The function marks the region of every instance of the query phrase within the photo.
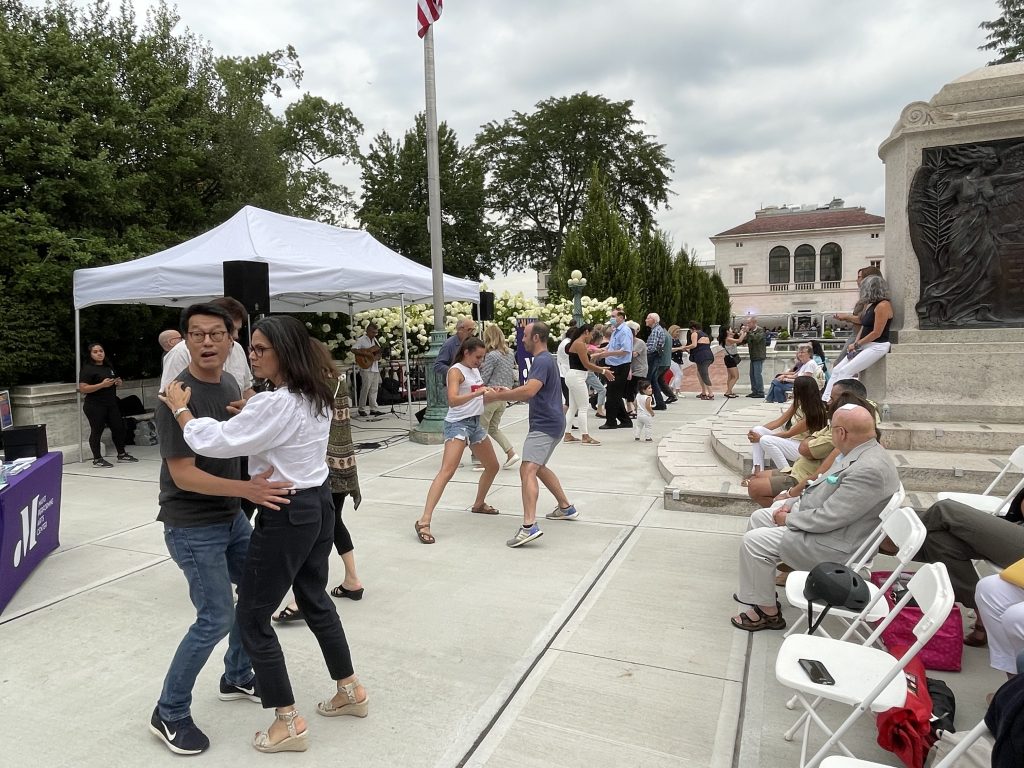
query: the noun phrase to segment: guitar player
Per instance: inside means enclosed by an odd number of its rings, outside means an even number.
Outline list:
[[[358,415],[365,416],[379,417],[384,415],[378,408],[377,397],[380,381],[379,367],[378,363],[383,350],[377,341],[378,327],[371,323],[365,330],[365,334],[357,339],[352,347],[359,370],[360,380],[360,389],[358,397]],[[370,414],[365,411],[368,405]]]

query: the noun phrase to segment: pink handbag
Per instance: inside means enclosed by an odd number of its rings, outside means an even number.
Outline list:
[[[950,614],[936,633],[920,651],[919,657],[927,669],[941,671],[960,671],[962,665],[963,641],[963,620],[958,606],[954,606]],[[912,630],[922,617],[922,611],[911,601],[890,624],[882,634],[882,640],[887,648],[911,646],[917,641]],[[891,609],[899,599],[899,595],[914,574],[909,572],[903,572],[894,584],[889,594],[884,597]],[[876,571],[871,574],[871,582],[880,587],[890,577],[891,571]]]

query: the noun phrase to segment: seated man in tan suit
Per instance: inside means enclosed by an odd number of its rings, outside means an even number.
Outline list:
[[[832,418],[832,440],[842,454],[828,473],[807,488],[800,498],[799,506],[790,511],[785,507],[774,511],[774,526],[753,528],[744,534],[740,548],[739,567],[740,584],[734,599],[750,608],[731,620],[735,627],[749,631],[786,628],[775,596],[775,569],[782,560],[796,569],[809,570],[820,562],[844,562],[878,525],[880,513],[899,486],[899,478],[894,464],[876,439],[875,422],[871,413],[863,407],[851,404],[839,407]]]

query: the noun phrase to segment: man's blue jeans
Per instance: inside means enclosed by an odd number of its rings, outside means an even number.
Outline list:
[[[232,584],[239,584],[253,528],[241,510],[231,523],[186,528],[165,526],[165,543],[172,558],[183,572],[189,585],[190,598],[196,609],[196,619],[179,645],[168,671],[158,705],[161,718],[172,721],[189,716],[193,689],[196,679],[218,642],[229,635],[228,650],[224,657],[226,678],[229,683],[243,685],[254,679],[250,660],[242,645],[238,626],[236,622]]]
[[[780,381],[779,379],[773,379],[769,387],[766,397],[766,401],[772,403],[783,403],[787,402],[787,396],[789,392],[793,390],[793,383]]]
[[[764,360],[749,359],[750,368],[749,375],[751,392],[756,395],[762,397],[765,395],[762,374]]]

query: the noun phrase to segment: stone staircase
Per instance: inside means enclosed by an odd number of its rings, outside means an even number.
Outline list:
[[[780,414],[782,405],[759,403],[749,407],[722,411],[716,415],[678,429],[663,439],[658,449],[659,469],[666,482],[665,508],[733,514],[748,514],[754,507],[740,481],[751,471],[751,450],[746,435],[751,426],[765,423]],[[892,422],[882,424],[882,442],[890,451],[908,495],[908,504],[917,509],[926,509],[941,491],[981,492],[993,481],[1006,464],[1007,455],[1024,443],[1024,424]],[[1022,477],[1011,469],[994,492],[1006,495]]]

